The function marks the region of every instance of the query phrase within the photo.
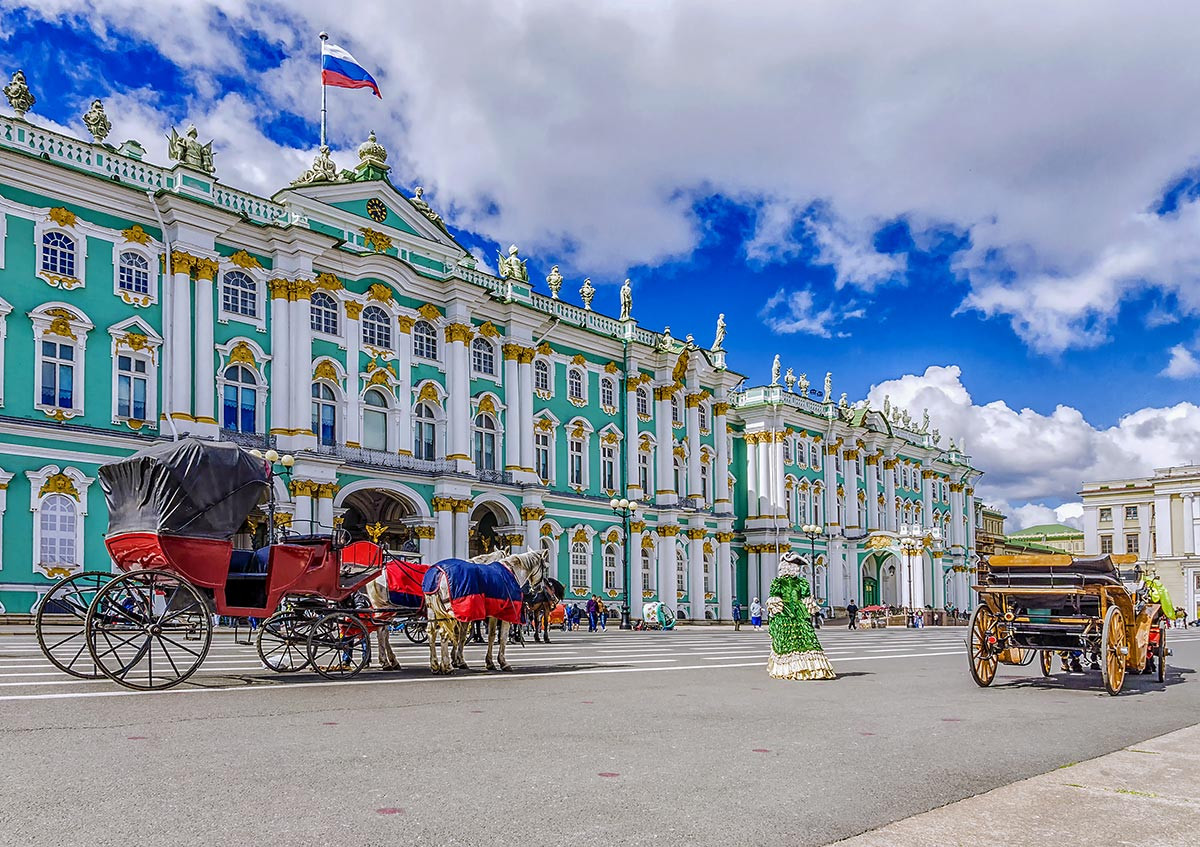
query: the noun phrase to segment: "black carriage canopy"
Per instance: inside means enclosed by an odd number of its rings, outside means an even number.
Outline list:
[[[237,532],[254,507],[265,501],[269,484],[266,463],[233,444],[212,442],[189,437],[177,441],[153,445],[124,459],[101,466],[97,473],[108,504],[110,534],[138,531],[227,540]]]

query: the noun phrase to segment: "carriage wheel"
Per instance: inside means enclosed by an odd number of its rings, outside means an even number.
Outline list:
[[[356,616],[342,612],[334,612],[323,617],[311,626],[307,640],[307,651],[308,661],[319,674],[329,679],[345,679],[355,676],[369,664],[370,658],[369,632],[365,624]]]
[[[258,629],[256,644],[258,655],[265,666],[278,673],[291,673],[301,670],[308,664],[307,641],[312,619],[293,612],[281,612],[272,616],[262,623]]]
[[[997,655],[988,639],[993,637],[996,616],[984,604],[976,608],[971,617],[968,640],[968,654],[970,670],[975,683],[981,687],[989,687],[995,676],[998,665]]]
[[[428,623],[426,619],[422,618],[412,618],[404,624],[404,632],[407,638],[414,644],[422,644],[427,642],[428,638]]]
[[[1051,676],[1052,664],[1054,652],[1049,650],[1040,650],[1040,663],[1042,676],[1047,678]]]
[[[1159,628],[1159,640],[1157,648],[1157,680],[1161,683],[1165,682],[1167,650],[1166,644],[1167,636],[1167,627],[1165,623],[1160,623]]]
[[[88,649],[98,670],[117,683],[136,690],[159,690],[169,688],[189,678],[200,666],[209,650],[213,628],[210,608],[204,596],[193,585],[172,573],[160,569],[133,572],[114,578],[96,594],[85,621]]]
[[[113,578],[113,574],[106,572],[83,572],[66,578],[53,585],[39,604],[35,620],[36,634],[40,648],[49,661],[62,671],[82,679],[97,679],[103,676],[95,667],[88,652],[85,634],[87,612],[98,591]],[[60,623],[49,618],[56,617],[67,617],[66,622]]]
[[[1101,669],[1106,690],[1111,695],[1116,696],[1121,690],[1125,676],[1128,653],[1127,633],[1123,614],[1116,605],[1110,607],[1104,618],[1102,634],[1102,652]]]

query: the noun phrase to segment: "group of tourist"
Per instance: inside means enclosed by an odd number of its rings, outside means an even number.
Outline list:
[[[588,633],[607,629],[608,610],[602,599],[593,593],[582,608],[576,603],[567,604],[564,608],[564,629],[568,631],[581,628],[586,617]]]

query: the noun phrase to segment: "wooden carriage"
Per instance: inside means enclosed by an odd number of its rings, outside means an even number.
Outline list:
[[[968,647],[971,674],[978,685],[986,687],[993,681],[999,664],[1025,665],[1040,657],[1042,674],[1049,677],[1054,654],[1081,655],[1099,662],[1105,690],[1111,695],[1119,694],[1127,671],[1141,673],[1155,665],[1160,683],[1165,680],[1166,634],[1167,623],[1157,603],[1150,602],[1143,586],[1140,566],[1122,571],[1121,566],[1136,565],[1137,555],[1107,555],[1095,558],[1077,558],[1064,554],[992,555],[978,585],[979,603],[970,620]]]

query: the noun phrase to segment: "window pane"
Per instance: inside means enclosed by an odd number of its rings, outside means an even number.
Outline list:
[[[123,417],[130,417],[131,399],[131,380],[129,376],[123,374],[118,376],[118,404],[117,415]]]
[[[58,390],[58,407],[66,409],[73,408],[72,400],[73,392],[73,366],[63,364],[58,367],[58,377],[59,381]]]
[[[365,410],[364,418],[363,446],[369,449],[383,450],[387,448],[386,432],[387,428],[387,417],[385,412],[371,410]]]

